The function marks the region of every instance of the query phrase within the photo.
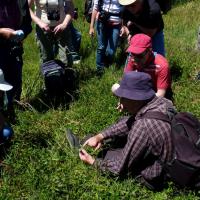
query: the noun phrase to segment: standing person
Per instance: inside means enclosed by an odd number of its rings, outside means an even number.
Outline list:
[[[163,34],[164,24],[159,4],[154,0],[119,0],[119,3],[125,7],[123,15],[123,25],[124,25],[121,30],[121,35],[126,34],[128,37],[129,42],[130,38],[134,35],[138,33],[143,33],[151,37],[152,37],[152,39],[153,51],[165,56],[164,39],[164,32]]]
[[[0,3],[0,68],[3,70],[6,81],[13,85],[13,89],[7,92],[8,98],[8,109],[13,112],[13,99],[20,100],[21,93],[22,89],[22,71],[23,61],[22,57],[23,51],[23,47],[22,42],[26,37],[32,30],[31,23],[31,19],[28,4],[26,0],[1,0]]]
[[[120,31],[122,22],[121,15],[122,7],[119,3],[118,0],[94,0],[94,4],[93,9],[91,20],[89,33],[91,37],[94,36],[94,24],[96,19],[96,27],[98,44],[97,45],[96,61],[97,75],[101,76],[103,74],[105,66],[111,64],[114,55],[117,47]]]
[[[28,0],[29,4],[30,12],[32,20],[36,23],[36,36],[39,48],[40,48],[40,54],[41,64],[51,60],[55,59],[55,49],[59,48],[58,49],[59,56],[61,61],[67,66],[72,65],[72,56],[70,53],[69,49],[72,48],[72,38],[71,33],[68,26],[71,21],[73,14],[73,4],[71,0]],[[35,13],[31,10],[34,3],[35,5]]]
[[[152,42],[151,38],[147,35],[143,34],[135,34],[131,39],[129,46],[127,50],[128,54],[127,60],[124,69],[124,73],[134,71],[144,72],[149,74],[151,76],[153,84],[153,87],[156,93],[156,96],[161,97],[165,97],[171,100],[172,100],[171,78],[169,64],[166,58],[161,55],[152,51]],[[119,84],[114,84],[112,88],[112,91],[119,87]]]

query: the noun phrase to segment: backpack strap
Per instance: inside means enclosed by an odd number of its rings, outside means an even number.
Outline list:
[[[154,119],[161,120],[166,122],[171,123],[171,120],[168,115],[158,111],[153,111],[151,112],[152,111],[145,113],[140,117],[143,118]]]

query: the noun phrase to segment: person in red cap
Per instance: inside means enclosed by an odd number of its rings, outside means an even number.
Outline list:
[[[147,35],[143,34],[137,34],[131,38],[130,44],[127,50],[128,54],[128,57],[125,65],[124,72],[137,71],[145,72],[149,74],[151,77],[153,82],[154,90],[156,91],[156,95],[158,96],[165,97],[169,99],[172,99],[171,81],[170,70],[168,62],[165,57],[159,54],[152,51],[152,42],[151,38]]]

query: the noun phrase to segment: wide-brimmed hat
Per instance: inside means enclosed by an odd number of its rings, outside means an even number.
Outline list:
[[[3,91],[8,91],[12,89],[14,87],[5,81],[3,72],[0,68],[0,90]]]
[[[152,42],[151,37],[147,36],[149,35],[144,34],[140,33],[142,34],[137,34],[132,37],[130,43],[129,48],[128,46],[127,52],[129,52],[135,54],[140,54],[144,52],[147,48],[152,48]]]
[[[119,4],[124,5],[124,6],[129,5],[137,1],[138,0],[119,0]]]
[[[134,71],[125,73],[124,74],[120,83],[121,84],[114,84],[112,88],[112,91],[116,96],[121,97],[122,97],[133,100],[147,100],[152,98],[155,96],[155,92],[153,89],[152,81],[150,75],[146,73],[142,72],[137,72]]]

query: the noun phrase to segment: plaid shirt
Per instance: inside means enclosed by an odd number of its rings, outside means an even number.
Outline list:
[[[111,157],[107,156],[103,159],[96,159],[95,164],[100,170],[104,171],[108,171],[116,175],[120,175],[129,171],[134,172],[134,167],[142,164],[143,160],[143,156],[147,151],[158,159],[151,165],[149,165],[140,172],[143,177],[148,180],[151,180],[161,175],[162,169],[163,168],[159,161],[166,162],[172,160],[172,153],[171,128],[169,123],[160,120],[154,119],[141,118],[141,115],[149,111],[157,111],[165,113],[167,112],[167,108],[173,107],[172,102],[164,98],[155,97],[155,98],[140,110],[137,114],[135,118],[135,122],[128,128],[127,122],[127,118],[124,118],[109,128],[102,132],[104,138],[109,138],[115,136],[122,135],[127,136],[127,142],[123,148],[117,150]]]

